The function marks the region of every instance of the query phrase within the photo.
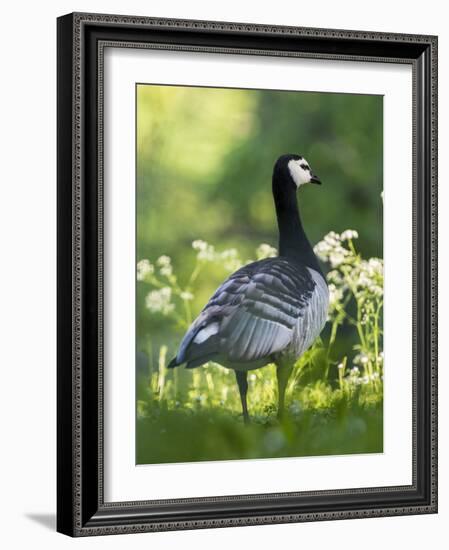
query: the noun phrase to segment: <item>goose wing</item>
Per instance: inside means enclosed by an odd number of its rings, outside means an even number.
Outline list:
[[[184,337],[177,356],[170,366],[174,366],[186,362],[188,367],[197,366],[215,358],[231,364],[250,363],[270,356],[284,349],[291,343],[294,330],[311,300],[316,284],[309,270],[305,267],[291,262],[280,256],[254,262],[243,267],[230,276],[216,291]]]

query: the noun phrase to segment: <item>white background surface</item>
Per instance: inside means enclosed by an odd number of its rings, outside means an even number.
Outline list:
[[[412,274],[410,268],[412,257],[412,173],[410,160],[412,153],[412,70],[408,65],[315,60],[221,55],[128,49],[107,48],[105,58],[105,151],[105,316],[105,402],[105,501],[121,501],[317,490],[411,484],[412,414],[410,397],[412,385],[412,323]],[[385,308],[384,316],[385,342],[384,453],[329,457],[311,457],[235,461],[215,461],[192,464],[135,465],[135,373],[122,367],[135,363],[135,123],[135,82],[153,82],[298,90],[369,93],[383,95],[384,131],[384,212]],[[389,337],[397,326],[403,327],[400,333]]]
[[[445,359],[444,338],[449,329],[446,314],[449,305],[446,281],[449,277],[448,246],[444,246],[449,227],[447,215],[449,174],[444,153],[449,147],[449,133],[447,129],[449,87],[447,61],[449,42],[444,1],[395,3],[384,0],[366,3],[362,8],[358,1],[320,2],[279,1],[268,4],[230,0],[224,2],[157,0],[150,3],[141,1],[69,2],[64,0],[54,4],[10,3],[3,8],[2,47],[1,124],[2,140],[0,220],[1,249],[1,382],[0,411],[1,425],[0,512],[1,524],[0,541],[4,548],[66,548],[76,546],[84,548],[120,548],[125,544],[130,548],[221,548],[253,546],[259,549],[283,545],[296,548],[380,549],[399,544],[404,548],[445,547],[449,514],[449,459],[448,400],[442,398],[440,406],[440,515],[374,519],[139,535],[73,540],[54,533],[55,489],[55,329],[55,166],[55,104],[56,16],[75,10],[296,25],[440,34],[440,183],[440,282],[440,331],[443,336],[440,357],[440,395],[444,397],[449,389],[449,378]]]

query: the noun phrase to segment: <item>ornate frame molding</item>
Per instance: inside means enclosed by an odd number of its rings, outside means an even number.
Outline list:
[[[58,531],[77,536],[278,523],[428,513],[437,512],[437,115],[437,38],[433,36],[276,26],[77,13],[58,19]],[[413,123],[414,135],[413,184],[414,188],[413,229],[416,244],[413,255],[414,293],[413,307],[414,368],[413,484],[408,487],[391,487],[350,490],[234,496],[135,502],[104,503],[102,461],[103,451],[103,343],[102,339],[103,307],[103,148],[103,54],[105,46],[259,55],[286,56],[412,64],[413,70]],[[95,427],[88,427],[83,419],[94,413],[97,419]],[[95,317],[86,307],[95,300]]]

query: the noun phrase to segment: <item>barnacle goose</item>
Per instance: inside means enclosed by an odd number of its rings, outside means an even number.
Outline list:
[[[310,183],[321,184],[304,158],[294,154],[281,155],[274,165],[272,187],[279,232],[279,256],[256,261],[241,268],[228,277],[216,291],[183,337],[177,355],[169,364],[170,368],[186,363],[187,368],[197,367],[212,360],[235,371],[241,399],[244,421],[249,421],[247,402],[247,374],[249,370],[260,368],[270,363],[276,363],[278,390],[278,417],[282,416],[284,409],[285,389],[295,361],[306,351],[323,329],[327,318],[329,297],[327,284],[302,225],[295,193],[300,186]]]

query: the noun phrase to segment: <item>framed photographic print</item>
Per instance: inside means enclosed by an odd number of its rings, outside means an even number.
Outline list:
[[[58,18],[58,531],[79,536],[437,512],[436,231],[437,169],[437,37],[430,36],[176,20],[77,13]]]

